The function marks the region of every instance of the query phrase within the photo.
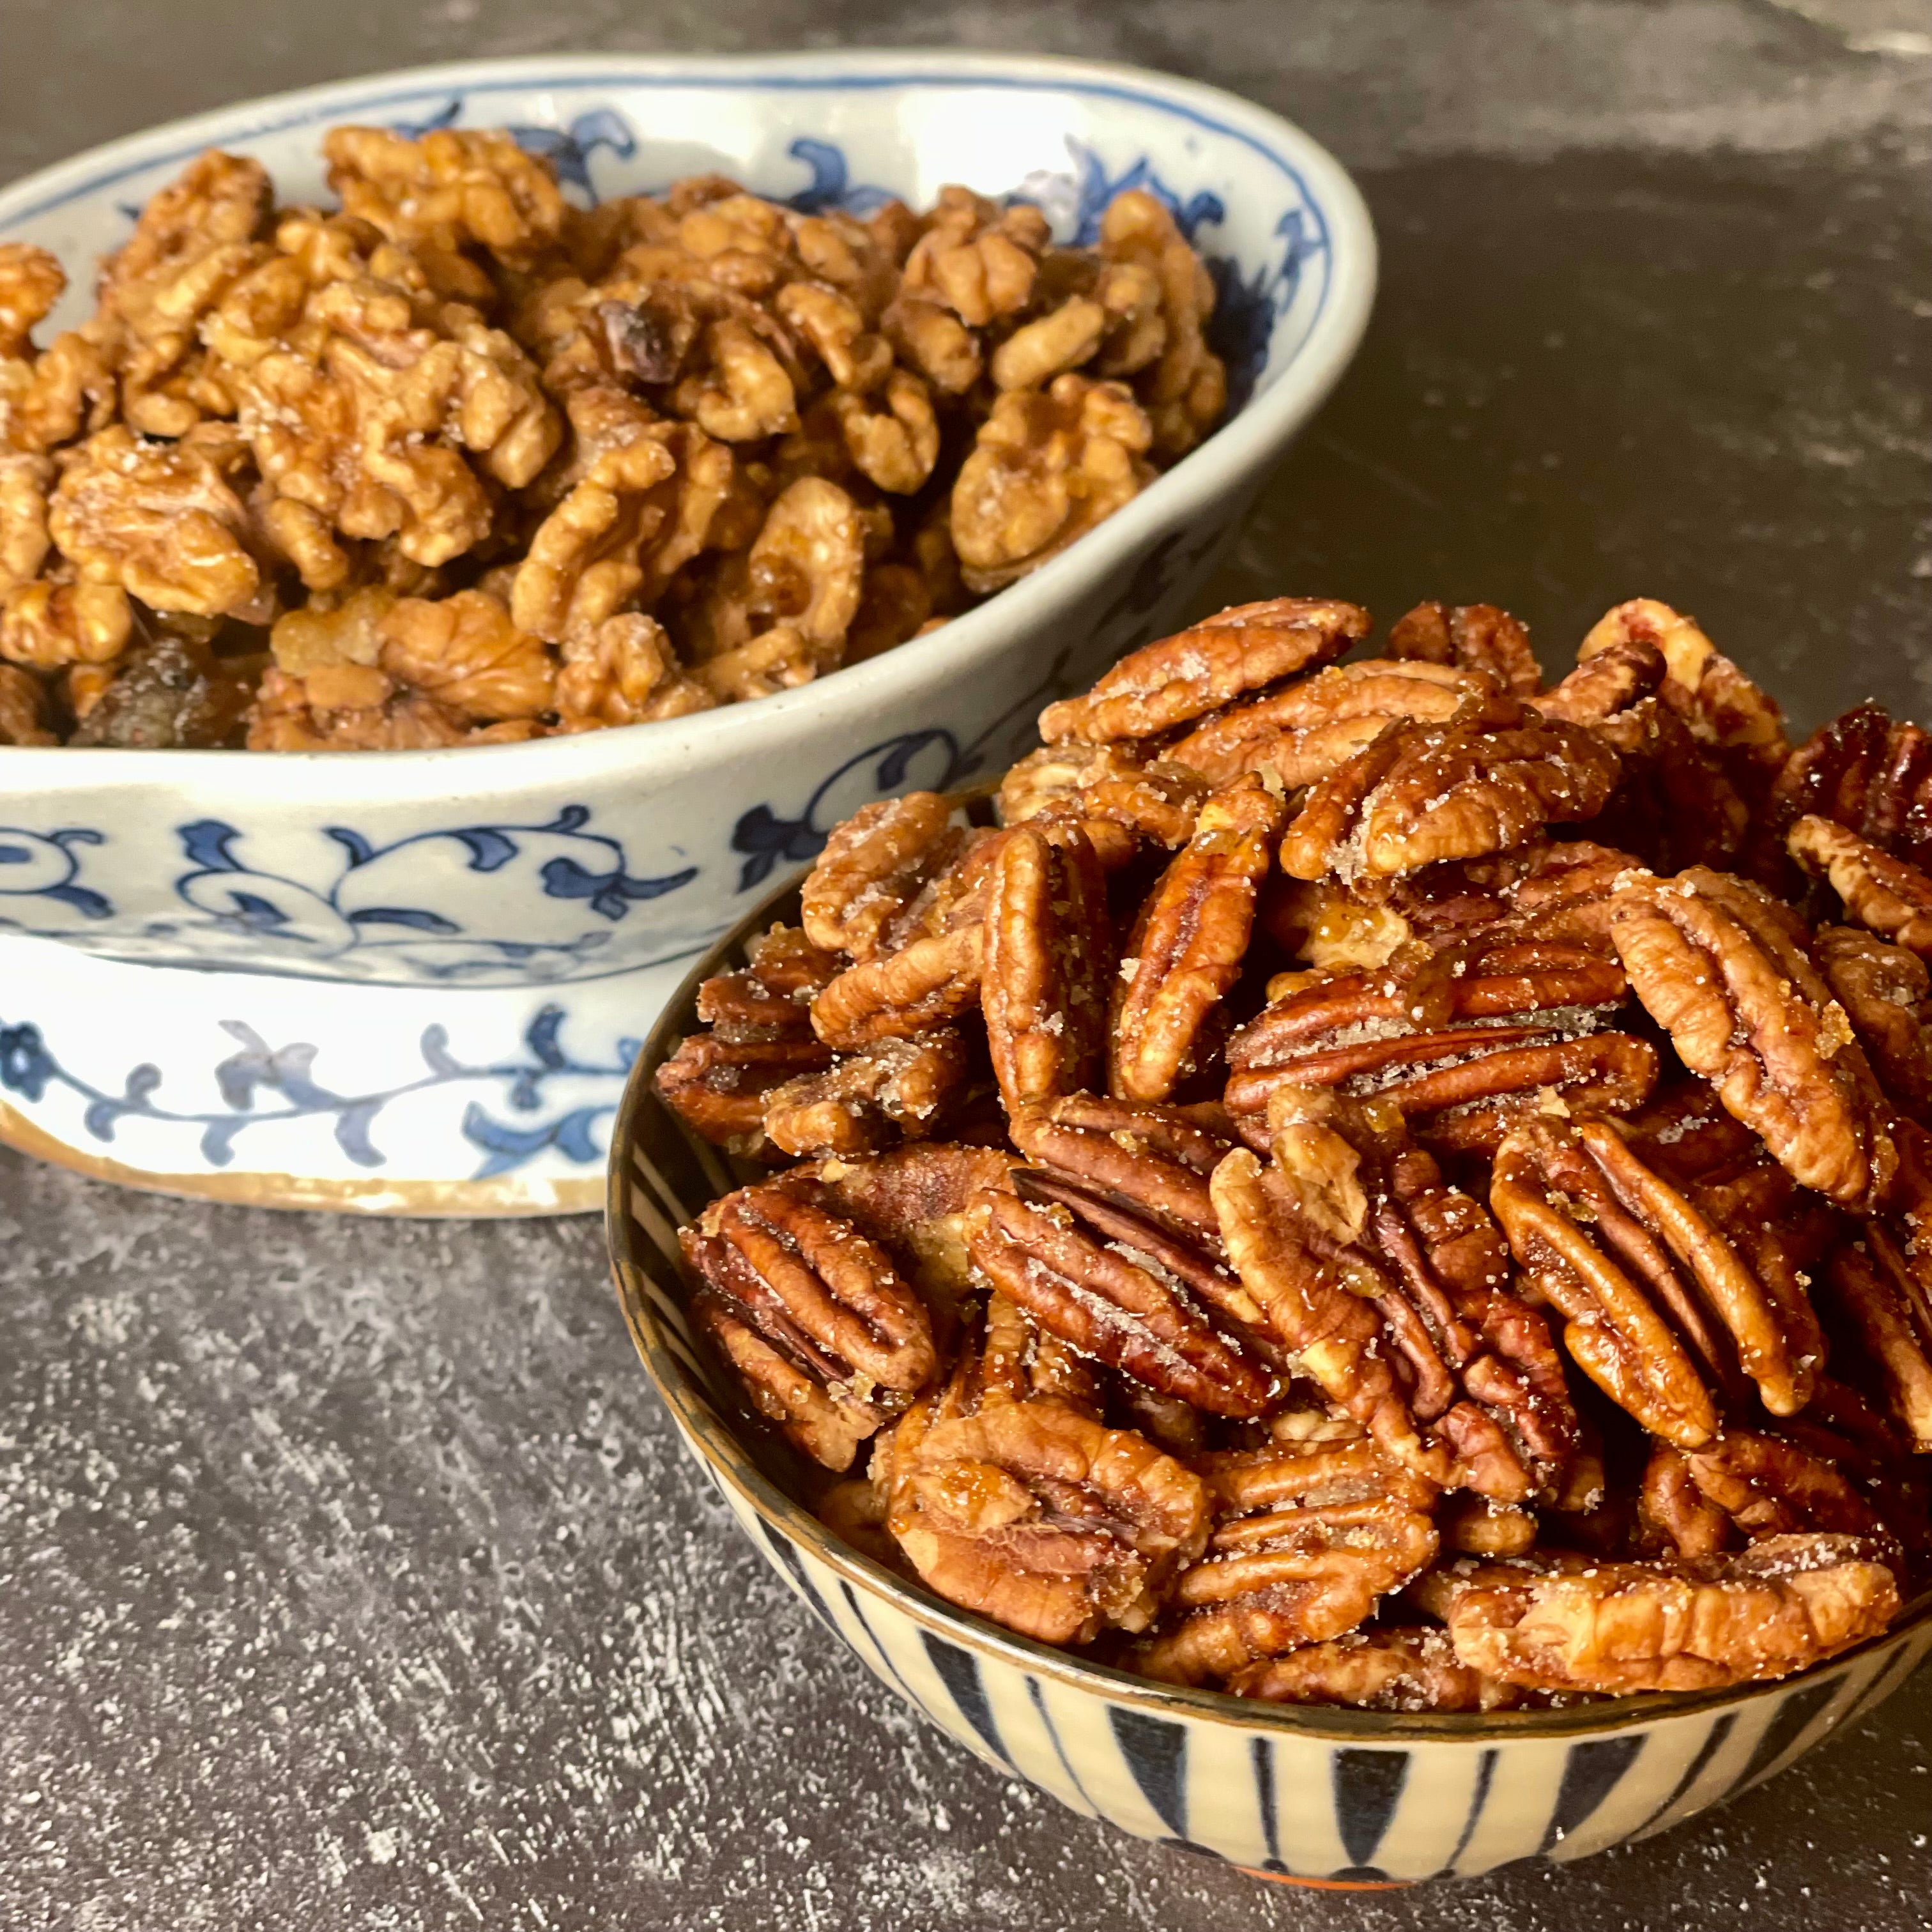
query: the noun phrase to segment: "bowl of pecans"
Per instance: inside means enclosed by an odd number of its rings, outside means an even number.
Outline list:
[[[1344,602],[1287,598],[1232,610],[1137,652],[1040,718],[1043,743],[990,790],[874,803],[837,828],[808,878],[770,899],[695,970],[644,1046],[614,1139],[608,1222],[619,1293],[646,1370],[740,1525],[811,1608],[886,1684],[980,1757],[1088,1815],[1276,1877],[1370,1887],[1576,1858],[1664,1829],[1768,1777],[1894,1691],[1932,1650],[1932,1058],[1930,738],[1867,706],[1790,747],[1776,706],[1685,616],[1648,599],[1612,609],[1550,686],[1520,624],[1498,608],[1419,606],[1373,644],[1368,614]]]
[[[233,107],[86,154],[0,193],[0,1136],[101,1173],[236,1198],[431,1211],[542,1210],[591,1203],[633,1037],[689,958],[864,802],[999,772],[1029,741],[1035,712],[1173,620],[1227,545],[1259,482],[1353,354],[1374,287],[1373,236],[1347,176],[1298,129],[1231,96],[1137,70],[1018,58],[848,52],[728,60],[544,57],[394,74]]]

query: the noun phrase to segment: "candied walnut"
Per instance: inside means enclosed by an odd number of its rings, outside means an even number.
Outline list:
[[[990,370],[995,387],[1003,391],[1042,387],[1058,375],[1082,365],[1096,356],[1107,333],[1111,317],[1100,302],[1077,294],[1046,314],[1021,325],[994,352]],[[1127,373],[1111,369],[1109,374]]]
[[[790,1192],[767,1186],[742,1190],[715,1203],[680,1238],[688,1264],[705,1286],[693,1300],[692,1311],[736,1370],[754,1405],[815,1460],[835,1471],[849,1468],[860,1444],[904,1407],[934,1375],[938,1365],[929,1315],[884,1252],[850,1225]]]
[[[434,749],[455,746],[523,742],[542,734],[541,722],[526,717],[472,728],[454,713],[424,694],[397,688],[382,671],[352,665],[306,677],[292,676],[272,663],[265,671],[247,719],[247,746],[252,750],[344,751]]]
[[[0,439],[0,596],[34,581],[46,560],[51,544],[46,524],[47,496],[56,473],[52,462],[40,456],[8,450]],[[0,438],[3,438],[6,420],[0,413]]]
[[[673,406],[711,436],[726,442],[748,442],[797,430],[799,424],[796,386],[783,358],[746,322],[730,316],[706,324],[701,338],[706,367],[684,377],[673,393]]]
[[[1370,619],[1360,607],[1330,600],[1282,598],[1227,608],[1187,630],[1132,652],[1099,679],[1088,693],[1051,704],[1040,714],[1040,734],[1050,746],[1071,740],[1093,744],[1149,737],[1193,722],[1234,700],[1333,661],[1368,632]]]
[[[880,326],[902,364],[922,376],[943,395],[960,398],[972,389],[984,371],[984,358],[976,337],[950,309],[938,302],[920,299],[902,291],[886,307]]]
[[[748,554],[747,609],[802,636],[821,668],[836,664],[859,606],[866,562],[864,531],[857,506],[848,493],[822,478],[806,477],[790,484],[772,505]]]
[[[1109,1430],[1060,1402],[1037,1400],[992,1404],[916,1432],[922,1418],[916,1408],[883,1448],[895,1473],[888,1527],[923,1582],[944,1598],[1044,1642],[1085,1643],[1110,1627],[1138,1632],[1150,1624],[1174,1570],[1199,1552],[1208,1532],[1209,1504],[1201,1479],[1133,1432]]]
[[[1442,1631],[1432,1628],[1394,1628],[1352,1634],[1254,1663],[1233,1673],[1226,1687],[1232,1694],[1276,1702],[1333,1706],[1410,1714],[1430,1712],[1478,1713],[1514,1708],[1524,1701],[1523,1692],[1458,1661],[1453,1644]]]
[[[42,580],[0,592],[0,658],[35,670],[50,671],[72,665],[105,665],[117,661],[126,647],[133,631],[133,612],[127,592],[118,585],[92,583],[57,584]]]
[[[1006,1108],[1090,1088],[1105,1057],[1108,1019],[1106,990],[1115,958],[1102,872],[1090,842],[1078,827],[1055,828],[1052,838],[1033,826],[1010,830],[993,865],[985,923],[982,999],[993,1066]]]
[[[814,681],[820,669],[820,653],[810,640],[790,626],[779,626],[736,647],[708,658],[695,665],[693,675],[701,686],[717,703],[728,703],[770,696]]]
[[[795,1156],[873,1151],[904,1136],[926,1137],[943,1126],[963,1096],[969,1072],[964,1042],[956,1031],[945,1029],[910,1038],[883,1040],[856,1053],[838,1057],[827,1070],[789,1081],[765,1095],[764,1125],[766,1137],[781,1152]]]
[[[1924,1235],[1903,1244],[1884,1222],[1872,1221],[1832,1256],[1829,1274],[1832,1305],[1875,1366],[1890,1412],[1918,1453],[1932,1452],[1932,1264],[1925,1253]]]
[[[1659,694],[1687,723],[1696,740],[1716,751],[1732,779],[1748,801],[1760,802],[1790,752],[1778,706],[1729,659],[1718,652],[1694,621],[1653,599],[1634,599],[1612,608],[1588,633],[1579,650],[1580,664],[1633,640],[1652,646],[1662,655],[1668,670]]]
[[[1922,1117],[1932,1109],[1932,971],[1916,953],[1853,928],[1826,926],[1816,929],[1813,949],[1822,974],[1846,1012],[1887,1094],[1908,1112]]]
[[[1202,1030],[1239,979],[1252,926],[1257,893],[1271,868],[1274,847],[1286,817],[1286,802],[1251,776],[1216,792],[1201,806],[1194,833],[1144,902],[1129,939],[1112,1005],[1108,1083],[1114,1094],[1134,1100],[1163,1101],[1198,1066]]]
[[[1542,674],[1532,648],[1527,628],[1507,611],[1494,605],[1450,606],[1432,602],[1420,604],[1396,622],[1390,633],[1387,655],[1393,660],[1424,662],[1486,674],[1504,689],[1520,698],[1536,700],[1544,689]]]
[[[1139,373],[1136,384],[1154,426],[1156,447],[1166,459],[1183,456],[1216,426],[1227,404],[1226,368],[1207,346],[1204,331],[1214,308],[1214,285],[1204,264],[1190,246],[1167,208],[1146,192],[1135,188],[1115,196],[1102,214],[1099,241],[1100,254],[1108,263],[1135,263],[1153,274],[1160,287],[1161,346],[1156,358]]]
[[[815,350],[836,389],[857,396],[874,390],[886,381],[892,363],[890,344],[868,328],[866,316],[858,303],[842,291],[812,280],[791,283],[779,291],[773,304],[776,314]]]
[[[1766,811],[1773,830],[1782,833],[1799,818],[1814,814],[1832,821],[1894,857],[1924,870],[1932,866],[1932,736],[1915,724],[1895,722],[1882,707],[1870,703],[1856,707],[1822,728],[1790,755],[1772,789]]]
[[[1730,876],[1695,867],[1670,879],[1629,880],[1616,895],[1610,934],[1639,999],[1667,1034],[1686,1066],[1710,1082],[1730,1112],[1754,1131],[1795,1179],[1846,1208],[1864,1209],[1884,1196],[1898,1162],[1876,1081],[1843,1010],[1804,951],[1790,915],[1760,887]]]
[[[1806,872],[1824,879],[1842,902],[1846,916],[1874,933],[1924,957],[1932,957],[1932,877],[1827,818],[1810,814],[1796,820],[1786,837],[1786,850]]]
[[[1472,694],[1447,725],[1396,724],[1315,786],[1282,841],[1282,866],[1292,877],[1313,880],[1331,872],[1345,880],[1397,878],[1442,860],[1474,859],[1527,842],[1550,824],[1592,818],[1608,800],[1620,772],[1617,753],[1594,734],[1580,728],[1542,720],[1494,688]]]
[[[1057,378],[1046,390],[1003,393],[976,432],[973,450],[960,469],[952,492],[951,532],[967,587],[978,594],[1000,590],[1058,556],[1139,493],[1155,474],[1144,458],[1150,438],[1148,419],[1124,386],[1069,374]]]
[[[1238,1310],[1252,1307],[1215,1257],[1077,1185],[1019,1170],[1013,1178],[1017,1192],[986,1192],[974,1202],[968,1219],[969,1251],[982,1274],[1045,1328],[1075,1348],[1154,1390],[1214,1414],[1246,1418],[1263,1414],[1278,1399],[1278,1379]]]
[[[1660,1442],[1654,1447],[1643,1479],[1639,1520],[1648,1540],[1662,1553],[1690,1558],[1708,1556],[1765,1537],[1814,1532],[1865,1538],[1877,1547],[1886,1540],[1880,1514],[1849,1479],[1829,1462],[1794,1443],[1758,1431],[1727,1429],[1702,1448],[1688,1451]]]
[[[1294,790],[1325,778],[1374,741],[1389,724],[1408,721],[1447,723],[1469,696],[1486,688],[1476,673],[1426,662],[1369,659],[1328,668],[1274,693],[1209,717],[1172,748],[1172,757],[1220,782],[1245,771],[1272,772],[1286,789]]]
[[[95,699],[68,740],[70,744],[152,748],[221,747],[235,745],[242,736],[251,692],[239,665],[215,658],[206,644],[165,632],[118,660],[112,682]]]
[[[1687,1449],[1700,1448],[1717,1432],[1718,1416],[1711,1387],[1736,1389],[1742,1373],[1773,1414],[1792,1414],[1808,1400],[1823,1354],[1822,1338],[1802,1292],[1780,1293],[1750,1268],[1738,1248],[1691,1199],[1649,1167],[1612,1123],[1599,1118],[1527,1120],[1513,1130],[1497,1154],[1490,1203],[1534,1288],[1565,1317],[1564,1343],[1579,1365],[1612,1400],[1663,1439]]]
[[[407,598],[397,602],[380,621],[382,669],[400,684],[424,694],[466,724],[526,718],[551,710],[555,700],[556,668],[541,641],[516,628],[505,604],[483,590],[466,590],[437,602]]]
[[[1443,1593],[1450,1637],[1460,1660],[1498,1679],[1532,1690],[1617,1693],[1702,1690],[1783,1677],[1882,1631],[1898,1611],[1900,1595],[1892,1571],[1856,1537],[1814,1534],[1772,1536],[1737,1554],[1666,1564],[1584,1561],[1557,1564],[1530,1562],[1480,1567]]]
[[[260,616],[261,574],[242,538],[248,513],[231,481],[247,453],[225,430],[204,440],[198,431],[172,445],[148,442],[118,424],[90,437],[68,460],[49,503],[48,526],[52,536],[86,584],[117,586],[157,610],[208,616]]]
[[[1031,296],[1041,256],[1050,238],[1046,219],[1038,208],[1022,202],[1004,208],[962,187],[950,185],[941,188],[938,202],[904,263],[902,288],[906,294],[945,304],[968,326],[979,327],[1023,310]]]
[[[1517,938],[1504,929],[1462,945],[1397,952],[1378,968],[1316,977],[1300,976],[1229,1044],[1225,1103],[1246,1137],[1252,1134],[1278,1088],[1331,1088],[1354,1098],[1386,1093],[1399,1102],[1417,1134],[1444,1149],[1492,1152],[1516,1114],[1550,1105],[1588,1104],[1605,1112],[1624,1112],[1646,1099],[1658,1076],[1658,1054],[1646,1040],[1612,1028],[1628,988],[1622,968],[1588,944]]]
[[[957,856],[969,836],[946,800],[931,792],[916,792],[864,806],[835,828],[801,890],[802,923],[818,946],[862,962],[877,956],[891,926],[930,880]]]
[[[1211,1454],[1198,1460],[1217,1510],[1217,1525],[1201,1560],[1182,1572],[1174,1590],[1175,1622],[1136,1652],[1136,1666],[1150,1677],[1192,1685],[1228,1677],[1259,1661],[1342,1636],[1435,1560],[1438,1541],[1429,1514],[1436,1498],[1432,1487],[1379,1452],[1365,1436],[1322,1433],[1308,1441],[1276,1441],[1262,1448]]]
[[[662,626],[650,617],[629,612],[607,618],[590,631],[572,636],[563,644],[555,682],[556,728],[560,733],[574,733],[684,716],[712,707],[715,701],[709,691],[683,670]]]
[[[895,368],[878,391],[868,394],[841,390],[830,401],[856,469],[882,490],[908,496],[920,489],[932,474],[941,448],[940,427],[926,383],[916,375]]]
[[[341,199],[345,213],[370,224],[393,242],[428,254],[452,255],[467,247],[482,246],[512,263],[527,263],[559,242],[567,208],[546,164],[521,148],[506,130],[436,128],[413,140],[386,129],[344,126],[331,129],[322,141],[330,186]]]
[[[10,664],[0,664],[0,746],[49,746],[58,742],[54,734],[46,728],[45,693],[40,680],[30,672]]]
[[[0,358],[27,358],[33,354],[31,332],[52,310],[66,286],[67,277],[57,258],[45,250],[25,242],[0,242]]]

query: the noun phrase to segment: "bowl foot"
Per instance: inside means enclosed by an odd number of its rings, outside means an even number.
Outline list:
[[[1318,1889],[1356,1892],[1378,1892],[1409,1888],[1415,1881],[1402,1880],[1371,1880],[1305,1876],[1245,1866],[1235,1868],[1252,1877],[1270,1882]]]
[[[0,1143],[93,1176],[144,1189],[244,1204],[413,1216],[497,1216],[593,1211],[602,1204],[609,1129],[638,1044],[689,968],[682,960],[592,980],[505,988],[392,986],[112,962],[31,938],[0,938]]]

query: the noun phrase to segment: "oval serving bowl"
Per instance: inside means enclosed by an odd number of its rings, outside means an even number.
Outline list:
[[[1771,1777],[1892,1694],[1932,1652],[1932,1594],[1916,1599],[1891,1630],[1831,1661],[1778,1682],[1698,1695],[1642,1695],[1570,1710],[1414,1716],[1280,1705],[1156,1684],[1028,1640],[946,1604],[838,1541],[796,1498],[803,1462],[752,1414],[690,1330],[675,1229],[739,1181],[718,1152],[691,1135],[656,1096],[652,1075],[697,1022],[694,998],[700,980],[745,962],[744,944],[774,921],[796,922],[797,894],[775,893],[694,968],[644,1042],[614,1132],[607,1205],[608,1240],[617,1291],[639,1356],[688,1449],[754,1546],[825,1626],[890,1689],[988,1764],[1039,1786],[1078,1813],[1270,1876],[1328,1886],[1370,1888],[1478,1874],[1523,1858],[1563,1863],[1661,1832]]]
[[[360,80],[236,106],[100,148],[0,191],[0,236],[50,248],[76,276],[125,238],[132,212],[201,149],[214,145],[260,158],[287,201],[327,199],[317,144],[328,125],[508,126],[580,201],[650,189],[712,169],[803,208],[869,208],[890,192],[925,206],[946,182],[1038,201],[1064,240],[1088,238],[1112,194],[1137,185],[1166,200],[1213,267],[1235,406],[1222,429],[1068,553],[933,635],[799,690],[689,718],[518,746],[374,754],[0,748],[0,1138],[116,1179],[255,1202],[410,1211],[544,1211],[596,1205],[605,1140],[636,1028],[679,976],[675,964],[736,922],[751,892],[816,855],[827,830],[866,800],[1001,770],[1030,742],[1040,706],[1177,621],[1228,544],[1262,478],[1336,382],[1360,340],[1374,290],[1375,242],[1362,200],[1337,163],[1287,122],[1217,90],[1130,68],[1026,57],[842,52],[730,59],[566,56],[466,63]],[[75,291],[49,326],[70,325],[88,305]]]

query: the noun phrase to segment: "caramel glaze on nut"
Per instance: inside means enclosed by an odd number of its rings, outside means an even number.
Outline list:
[[[1464,1713],[1764,1681],[1880,1633],[1932,1576],[1932,950],[1914,921],[1932,916],[1932,755],[1923,734],[1863,708],[1790,753],[1776,708],[1688,617],[1648,599],[1619,604],[1589,634],[1570,672],[1546,686],[1521,624],[1495,606],[1419,605],[1377,646],[1354,605],[1288,597],[1234,609],[1135,653],[1042,719],[1046,744],[1008,773],[992,809],[922,793],[866,806],[833,832],[802,892],[802,926],[775,928],[699,993],[700,1030],[658,1072],[658,1091],[691,1130],[754,1167],[686,1234],[696,1322],[746,1400],[823,1473],[799,1478],[838,1534],[964,1610],[1162,1680],[1276,1701]],[[966,333],[997,386],[1097,344],[1096,372],[1167,371],[1163,435],[1185,436],[1205,381],[1154,263],[1172,244],[1152,217],[1123,222],[1108,267],[1089,277],[1039,256],[1036,226],[955,196],[880,334],[922,344],[937,394]],[[869,368],[872,316],[789,295],[842,367]],[[742,239],[755,218],[722,192],[705,206]],[[1052,308],[1001,336],[1036,290]]]

